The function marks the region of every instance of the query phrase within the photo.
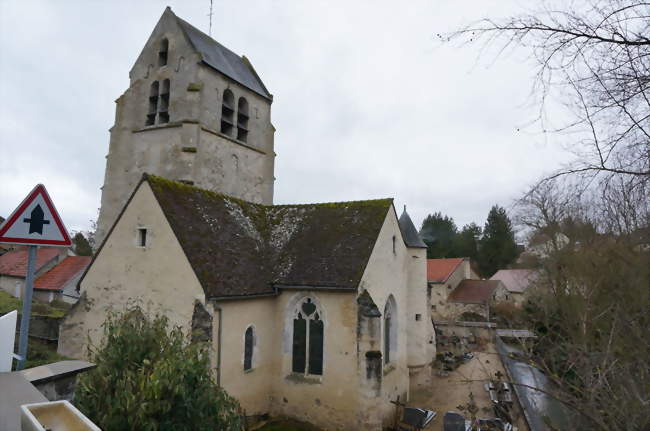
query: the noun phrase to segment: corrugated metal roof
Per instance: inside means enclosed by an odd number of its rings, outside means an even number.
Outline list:
[[[408,247],[427,248],[427,245],[423,241],[416,229],[410,217],[406,211],[405,207],[403,212],[399,219],[399,226],[405,243]]]
[[[434,283],[444,283],[448,279],[464,260],[464,258],[448,258],[444,259],[427,259],[427,281]]]
[[[496,272],[489,280],[498,280],[502,281],[507,290],[511,292],[522,293],[526,290],[534,279],[536,271],[528,269],[503,269]]]
[[[213,68],[265,98],[272,100],[272,96],[268,91],[260,79],[244,58],[233,52],[193,26],[180,18],[176,17],[178,23],[190,42],[201,55],[204,62]]]
[[[60,291],[64,289],[67,283],[74,279],[78,275],[90,264],[91,257],[81,256],[69,256],[53,268],[38,278],[34,285],[35,289]]]
[[[0,256],[0,275],[3,275],[26,278],[27,266],[28,249],[21,249],[23,250],[11,251]],[[37,254],[37,259],[35,271],[37,272],[45,265],[61,253],[61,249],[50,247],[43,247],[38,249]]]
[[[497,280],[474,280],[466,279],[461,281],[457,287],[448,295],[448,302],[471,303],[481,303],[488,302],[494,292],[498,287],[501,282]]]

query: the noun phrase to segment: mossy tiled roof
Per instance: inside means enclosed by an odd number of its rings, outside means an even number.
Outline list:
[[[317,204],[268,206],[255,204],[158,177],[149,176],[146,178],[208,297],[221,297],[271,294],[275,292],[274,286],[306,286],[328,288],[356,289],[362,276],[386,216],[392,205],[392,199]]]

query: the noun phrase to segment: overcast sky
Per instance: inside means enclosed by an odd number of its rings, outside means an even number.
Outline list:
[[[504,16],[533,5],[536,0],[327,1],[214,1],[213,38],[250,59],[273,97],[272,120],[276,128],[275,203],[303,203],[394,197],[398,213],[405,203],[418,229],[425,215],[438,211],[453,217],[459,227],[474,220],[482,226],[492,204],[508,206],[539,176],[553,169],[568,156],[556,145],[543,140],[534,127],[525,127],[537,112],[528,100],[535,69],[522,53],[497,59],[489,50],[480,57],[476,46],[442,45],[435,36],[479,18]],[[87,229],[97,214],[116,99],[128,88],[128,72],[167,4],[179,16],[207,33],[210,0],[178,1],[67,1],[0,0],[0,215],[6,218],[36,183],[45,183],[69,230]]]

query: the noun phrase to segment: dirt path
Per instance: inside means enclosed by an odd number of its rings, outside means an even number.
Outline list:
[[[433,431],[443,431],[443,416],[448,411],[456,411],[462,413],[458,408],[459,405],[468,405],[470,391],[474,396],[474,400],[479,409],[478,417],[494,417],[492,406],[488,395],[483,386],[486,381],[498,371],[505,375],[503,366],[494,345],[489,344],[479,352],[474,352],[474,358],[460,366],[446,377],[438,377],[435,370],[432,380],[432,387],[428,390],[413,391],[410,395],[409,406],[425,408],[436,411],[438,415],[431,425],[426,429]],[[518,426],[520,431],[524,431],[528,429],[521,417],[513,425]],[[519,416],[518,411],[513,414]]]

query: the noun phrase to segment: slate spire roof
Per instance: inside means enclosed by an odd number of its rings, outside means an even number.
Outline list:
[[[192,25],[173,14],[171,8],[167,8],[165,12],[172,13],[181,29],[190,43],[201,56],[204,63],[265,98],[271,100],[273,97],[268,91],[246,57],[238,55]]]
[[[416,229],[411,219],[406,210],[406,205],[399,219],[399,226],[403,237],[405,242],[408,247],[427,248],[427,245],[423,241]]]
[[[159,204],[208,298],[217,298],[268,295],[274,294],[279,286],[306,286],[314,288],[331,288],[355,291],[360,282],[384,221],[392,205],[392,199],[300,205],[283,205],[267,206],[248,202],[214,192],[153,176],[145,176]]]

